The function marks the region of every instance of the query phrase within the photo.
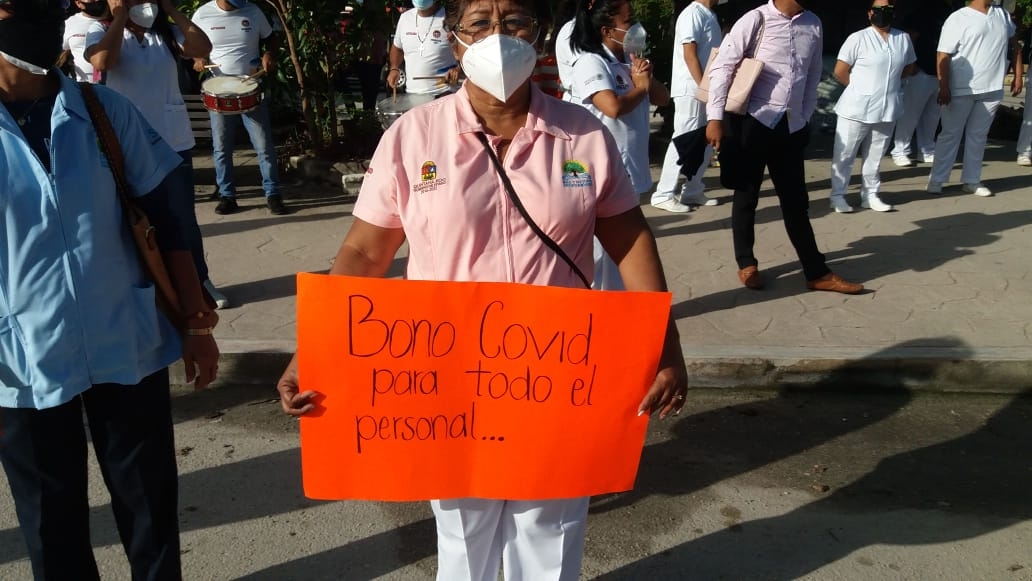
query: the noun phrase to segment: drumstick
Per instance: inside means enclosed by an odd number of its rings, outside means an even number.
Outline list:
[[[392,104],[396,104],[397,97],[396,92],[397,94],[397,89],[396,84],[392,89]]]
[[[440,75],[438,76],[422,76],[412,77],[413,80],[444,80],[448,77],[445,75]]]
[[[218,68],[220,66],[217,64],[207,64],[209,65],[204,65],[203,68],[208,69]]]

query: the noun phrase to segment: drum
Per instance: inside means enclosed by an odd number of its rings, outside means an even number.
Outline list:
[[[437,96],[430,94],[406,94],[397,95],[396,99],[392,97],[389,97],[380,101],[376,104],[376,116],[385,130],[398,118],[407,111],[419,105],[432,101]]]
[[[241,76],[214,76],[204,81],[201,86],[202,98],[204,106],[211,111],[224,114],[240,114],[254,109],[262,102],[262,95],[258,81],[252,78]]]

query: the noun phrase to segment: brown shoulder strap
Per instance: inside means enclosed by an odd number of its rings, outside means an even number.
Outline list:
[[[90,83],[80,82],[79,87],[96,132],[101,150],[107,159],[115,182],[116,188],[124,209],[129,213],[134,214],[139,211],[130,201],[129,188],[126,178],[124,158],[123,153],[111,122],[93,87]],[[131,220],[136,216],[130,216]]]

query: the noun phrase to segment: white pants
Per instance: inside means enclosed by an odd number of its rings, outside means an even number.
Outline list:
[[[841,197],[847,192],[854,162],[859,151],[862,156],[862,197],[880,192],[880,161],[886,145],[895,123],[866,123],[850,120],[840,116],[837,120],[835,140],[833,150],[831,176],[831,197]]]
[[[956,160],[962,137],[964,139],[964,155],[961,179],[962,184],[977,184],[981,182],[982,165],[987,136],[996,111],[1002,99],[1002,90],[975,95],[953,96],[949,105],[942,107],[942,129],[936,143],[935,158],[929,179],[931,183],[943,184],[949,182],[952,166]]]
[[[692,96],[674,97],[674,117],[672,138],[706,125],[707,118],[704,104]],[[651,197],[651,204],[657,204],[676,197],[675,192],[682,167],[678,162],[679,156],[672,140],[665,154],[661,175],[655,191]],[[680,195],[687,197],[701,195],[704,190],[703,176],[712,156],[712,147],[707,147],[701,164],[693,179],[686,181]]]
[[[1032,81],[1032,65],[1028,65],[1028,72],[1025,83],[1024,113],[1022,125],[1018,137],[1016,149],[1019,155],[1032,155],[1032,87],[1029,86]]]
[[[937,103],[938,95],[938,82],[935,76],[919,71],[914,75],[906,79],[903,94],[903,116],[896,122],[894,144],[891,154],[894,158],[908,157],[911,152],[911,140],[916,131],[916,149],[920,155],[919,159],[932,155],[935,149],[935,134],[940,118],[940,108]]]
[[[592,282],[592,289],[597,290],[626,290],[617,266],[615,262],[605,251],[596,236],[593,241],[594,275]]]
[[[580,574],[589,497],[571,499],[528,501],[465,499],[430,501],[436,518],[438,545],[438,581],[497,581],[499,566],[503,566],[504,580],[509,581],[576,581]]]

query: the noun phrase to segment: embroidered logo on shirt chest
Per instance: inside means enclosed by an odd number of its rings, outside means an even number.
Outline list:
[[[447,177],[438,177],[438,171],[437,164],[433,161],[425,161],[420,168],[420,181],[412,185],[412,190],[418,193],[435,191],[441,186],[447,184]]]
[[[562,176],[563,186],[568,188],[581,187],[591,187],[593,182],[585,164],[577,160],[570,160],[564,162],[562,166]]]

